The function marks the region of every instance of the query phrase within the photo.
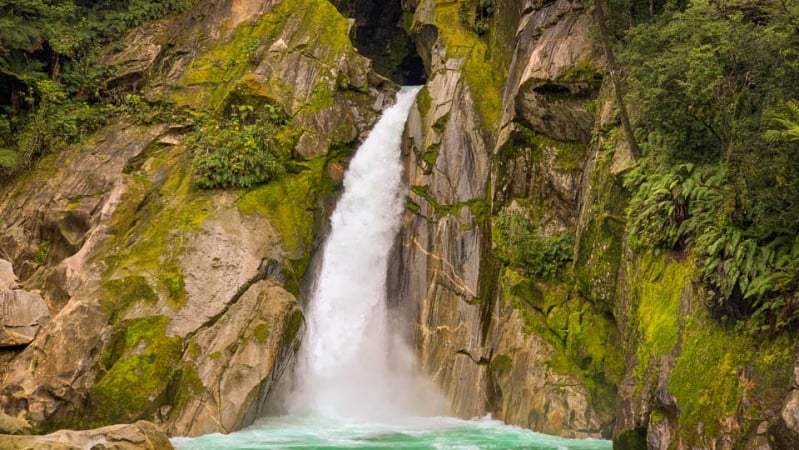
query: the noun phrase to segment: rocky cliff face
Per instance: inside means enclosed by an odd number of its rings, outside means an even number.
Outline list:
[[[612,424],[613,383],[596,379],[608,372],[612,381],[612,352],[605,352],[585,367],[572,370],[570,348],[590,347],[585,336],[566,336],[584,327],[597,346],[615,344],[614,324],[565,287],[550,283],[531,283],[492,256],[491,218],[509,209],[537,219],[548,234],[577,228],[582,170],[588,155],[588,143],[594,120],[584,104],[597,96],[599,62],[589,37],[591,20],[579,2],[560,1],[543,5],[521,2],[496,2],[491,35],[482,37],[462,24],[462,5],[422,0],[416,10],[413,28],[430,77],[409,120],[407,145],[409,194],[408,211],[399,246],[401,302],[415,304],[419,325],[417,340],[421,363],[450,398],[454,412],[467,418],[491,413],[510,423],[560,435],[579,437],[609,435]],[[541,336],[558,326],[560,345]]]
[[[410,118],[406,146],[409,195],[393,280],[400,295],[397,305],[417,317],[415,336],[421,364],[450,399],[454,413],[467,417],[490,413],[510,423],[560,435],[613,437],[617,448],[791,448],[797,439],[793,376],[797,352],[796,343],[787,336],[761,343],[739,335],[708,317],[701,293],[692,288],[692,261],[684,255],[639,255],[627,250],[625,173],[634,163],[620,131],[602,56],[592,36],[593,17],[580,1],[523,2],[494,1],[486,29],[477,26],[475,16],[487,15],[471,2],[419,1],[411,30],[430,77]],[[521,216],[542,239],[574,236],[570,263],[557,276],[543,276],[502,258],[501,223],[508,216]]]
[[[340,174],[331,147],[346,145],[365,133],[392,92],[392,84],[372,71],[368,60],[357,54],[348,37],[350,23],[326,1],[260,2],[233,0],[200,5],[182,16],[152,24],[133,32],[117,51],[104,56],[119,68],[110,84],[120,89],[139,88],[147,101],[91,136],[85,143],[42,159],[31,172],[0,192],[0,256],[12,262],[24,289],[40,289],[51,319],[30,342],[15,341],[9,350],[3,349],[0,403],[4,431],[41,431],[67,427],[88,427],[146,419],[159,423],[172,436],[237,430],[256,419],[281,374],[291,366],[304,322],[295,296]],[[266,104],[286,111],[291,116],[286,139],[295,144],[295,166],[277,182],[249,191],[203,192],[192,186],[189,167],[192,157],[187,140],[198,115],[229,111],[244,105],[256,112]],[[22,291],[4,291],[3,309],[19,302]],[[4,314],[3,333],[18,320]],[[4,284],[13,281],[4,270]]]

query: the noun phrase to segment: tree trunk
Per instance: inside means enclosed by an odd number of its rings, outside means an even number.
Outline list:
[[[621,77],[619,69],[616,63],[609,35],[604,7],[605,0],[595,0],[594,14],[599,26],[601,38],[610,73],[611,81],[614,87],[615,98],[619,109],[623,131],[629,143],[633,159],[636,160],[640,158],[640,151],[635,138],[624,101],[623,96],[623,90]]]

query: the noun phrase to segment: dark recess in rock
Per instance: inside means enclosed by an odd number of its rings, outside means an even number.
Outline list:
[[[401,85],[423,85],[427,78],[422,61],[417,52],[415,44],[402,26],[403,14],[413,14],[404,10],[400,0],[383,1],[379,0],[338,0],[332,2],[343,15],[355,19],[355,26],[352,39],[359,52],[373,61],[373,67],[376,72]]]

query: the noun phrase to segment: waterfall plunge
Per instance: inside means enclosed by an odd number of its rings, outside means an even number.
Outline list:
[[[344,179],[344,191],[331,218],[332,228],[324,249],[322,266],[314,293],[306,313],[307,331],[298,359],[296,389],[289,403],[291,413],[311,413],[334,417],[365,418],[386,420],[410,416],[441,413],[443,403],[437,393],[420,377],[415,374],[412,351],[388,328],[386,301],[386,280],[388,255],[399,228],[404,202],[401,179],[400,145],[405,122],[418,89],[404,88],[398,95],[395,105],[386,110],[350,163]]]

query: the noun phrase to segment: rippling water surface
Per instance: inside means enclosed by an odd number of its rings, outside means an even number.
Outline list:
[[[212,434],[193,439],[176,438],[172,441],[178,450],[221,450],[290,449],[396,449],[400,450],[449,449],[467,450],[476,449],[519,450],[524,449],[547,450],[608,450],[612,448],[611,441],[565,439],[537,433],[505,425],[498,421],[485,419],[475,420],[463,420],[445,417],[410,418],[390,423],[368,423],[309,416],[304,417],[288,416],[266,419],[246,429],[226,435]]]

